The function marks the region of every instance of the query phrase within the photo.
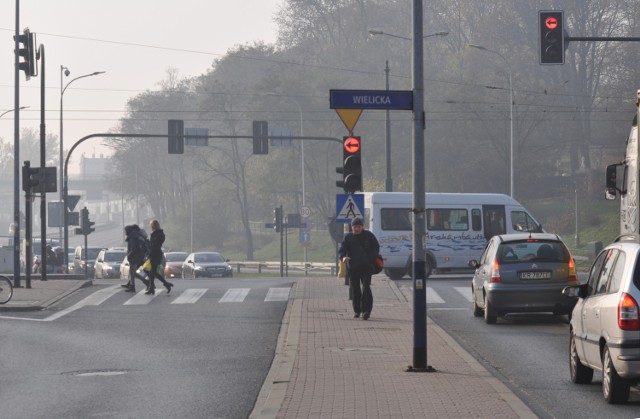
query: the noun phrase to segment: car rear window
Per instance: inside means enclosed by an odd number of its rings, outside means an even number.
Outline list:
[[[540,240],[533,240],[529,240],[506,242],[501,243],[498,249],[498,259],[499,263],[517,263],[531,261],[561,262],[568,263],[569,259],[569,253],[564,244],[558,241]]]

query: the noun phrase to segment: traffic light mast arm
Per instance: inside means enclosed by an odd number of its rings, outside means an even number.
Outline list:
[[[635,42],[640,41],[640,37],[577,37],[565,36],[564,38],[565,42],[576,41],[602,41],[606,42],[611,41],[616,41],[621,42],[630,41]]]

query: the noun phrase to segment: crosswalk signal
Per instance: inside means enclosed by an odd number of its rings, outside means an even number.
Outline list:
[[[539,11],[540,59],[540,64],[564,64],[564,27],[563,11]]]
[[[361,158],[361,140],[359,136],[345,136],[343,139],[343,166],[336,168],[336,173],[341,173],[343,178],[342,181],[337,181],[336,185],[343,188],[345,192],[351,194],[359,191],[363,191]]]
[[[22,35],[18,35],[18,42],[23,45],[18,47],[18,55],[24,59],[18,65],[19,70],[25,71],[25,76],[27,81],[33,76],[37,75],[36,71],[35,42],[35,34],[31,33],[29,29],[25,28]],[[15,41],[15,34],[14,39]]]

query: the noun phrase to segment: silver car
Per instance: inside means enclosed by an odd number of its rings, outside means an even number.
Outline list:
[[[590,270],[587,283],[579,286],[567,287],[562,293],[577,300],[570,325],[570,367],[571,381],[580,384],[587,384],[592,381],[594,370],[603,372],[602,389],[605,400],[612,404],[626,403],[630,394],[630,386],[640,383],[640,250],[639,237],[635,235],[626,235],[618,238],[597,256]]]
[[[474,316],[479,317],[483,315],[486,323],[494,325],[498,316],[503,316],[509,313],[538,312],[551,312],[558,315],[566,314],[570,316],[576,300],[562,296],[562,290],[569,285],[579,285],[574,261],[562,240],[556,234],[538,233],[519,233],[494,236],[488,242],[479,261],[471,260],[468,265],[476,270],[472,280],[472,300]]]

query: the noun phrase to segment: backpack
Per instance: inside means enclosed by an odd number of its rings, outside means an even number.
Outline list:
[[[137,242],[139,253],[142,257],[143,260],[148,258],[150,253],[150,241],[145,237],[141,235],[138,238]]]

